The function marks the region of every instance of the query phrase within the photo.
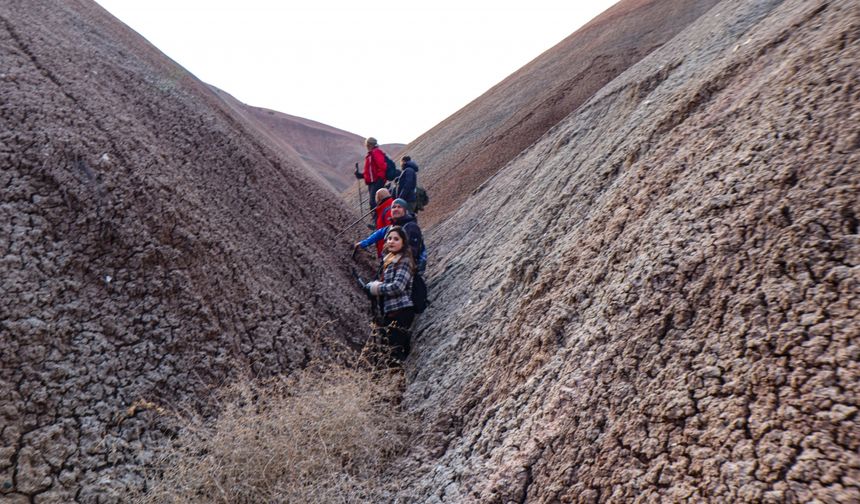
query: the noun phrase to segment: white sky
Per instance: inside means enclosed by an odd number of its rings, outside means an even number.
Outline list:
[[[243,102],[314,120],[363,136],[376,136],[381,143],[407,143],[437,124],[612,5],[616,0],[437,0],[420,2],[407,0],[303,0],[95,0],[101,5],[199,78],[230,93]]]

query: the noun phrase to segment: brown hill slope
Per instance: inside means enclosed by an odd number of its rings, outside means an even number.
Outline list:
[[[433,225],[448,216],[478,187],[509,161],[616,76],[672,37],[715,4],[717,0],[623,0],[492,88],[468,105],[408,145],[406,151],[423,167],[421,184],[430,188],[432,203],[422,215],[424,226]]]
[[[267,137],[281,148],[298,155],[309,169],[320,176],[338,192],[343,192],[357,181],[353,175],[355,162],[362,162],[366,152],[364,145],[364,137],[314,121],[263,108],[246,105],[228,93],[213,88],[216,93],[237,113],[258,129],[262,135]],[[381,147],[393,157],[403,148],[404,144],[386,144]]]
[[[416,492],[412,502],[860,502],[860,318],[860,80],[860,10],[854,1],[724,1],[673,40],[621,75],[500,171],[485,187],[429,235],[437,253],[430,266],[432,305],[419,324],[404,404],[426,424],[426,445],[415,449],[398,476]]]
[[[325,237],[351,218],[336,194],[306,174],[299,159],[274,150],[205,86],[89,0],[14,0],[0,3],[0,159],[0,273],[3,277],[0,308],[0,496],[4,502],[111,502],[109,489],[129,482],[130,471],[151,459],[150,449],[165,438],[132,404],[141,398],[164,404],[205,394],[211,386],[242,373],[269,374],[290,370],[327,351],[328,341],[359,338],[365,326],[364,300],[344,285],[353,285],[336,244]]]

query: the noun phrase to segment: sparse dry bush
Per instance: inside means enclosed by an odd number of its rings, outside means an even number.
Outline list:
[[[159,503],[339,503],[392,501],[397,489],[385,482],[382,475],[387,463],[403,449],[409,434],[408,418],[396,408],[403,380],[399,373],[331,365],[315,365],[290,377],[262,381],[242,380],[218,393],[219,413],[210,420],[194,415],[183,417],[180,432],[169,449],[160,456],[155,469],[148,474],[146,490],[134,495],[133,501],[140,504]]]

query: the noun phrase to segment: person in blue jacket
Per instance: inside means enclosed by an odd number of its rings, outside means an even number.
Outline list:
[[[426,267],[426,262],[427,256],[421,229],[418,225],[416,216],[408,211],[408,203],[401,198],[397,198],[391,203],[390,212],[392,226],[399,226],[403,229],[407,236],[408,244],[412,253],[417,275],[422,275]],[[391,225],[375,230],[370,236],[355,244],[355,248],[367,248],[375,244],[384,238]]]
[[[418,165],[412,160],[410,156],[402,156],[401,163],[402,172],[397,181],[397,186],[394,193],[394,197],[402,199],[407,203],[407,210],[414,211],[416,198],[417,177]]]

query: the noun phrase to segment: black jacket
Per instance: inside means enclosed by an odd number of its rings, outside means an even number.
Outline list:
[[[416,199],[416,191],[418,166],[415,162],[410,160],[403,164],[403,170],[398,180],[397,187],[395,194],[395,198],[401,198],[410,203],[414,202]]]

